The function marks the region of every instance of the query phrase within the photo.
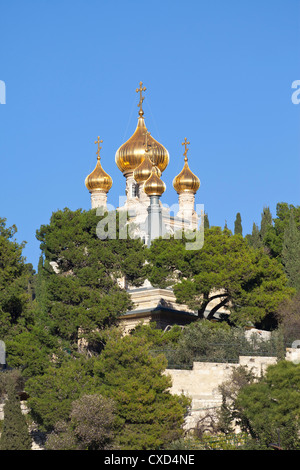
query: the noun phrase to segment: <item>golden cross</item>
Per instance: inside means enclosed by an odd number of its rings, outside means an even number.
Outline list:
[[[140,95],[140,100],[137,106],[140,108],[140,114],[143,114],[142,104],[143,104],[144,97],[142,96],[142,92],[145,91],[146,91],[146,87],[141,86],[144,84],[141,82],[139,83],[140,86],[141,87],[136,89],[137,94],[139,91]]]
[[[151,147],[152,149],[152,156],[151,161],[153,166],[155,165],[154,161],[155,163],[154,157],[155,153],[155,149],[157,149],[157,146],[154,142]]]
[[[145,151],[148,152],[148,147],[151,146],[148,141],[148,136],[152,135],[147,131],[145,133],[144,131],[145,140],[145,144],[144,142],[145,147]]]
[[[191,144],[189,143],[191,142],[187,141],[187,138],[185,138],[183,143],[181,144],[185,146],[185,150],[183,155],[185,156],[185,161],[187,161],[187,152],[189,149],[188,150],[187,145]]]
[[[98,148],[96,154],[97,152],[97,160],[100,160],[100,150],[102,147],[101,148],[100,143],[103,143],[103,140],[100,140],[100,139],[99,135],[98,138],[95,142],[95,144],[98,144]]]

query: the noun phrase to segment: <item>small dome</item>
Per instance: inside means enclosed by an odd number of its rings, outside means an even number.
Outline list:
[[[153,165],[150,159],[148,152],[145,152],[145,155],[144,159],[140,165],[135,169],[133,174],[135,181],[139,184],[143,183],[144,182],[150,177],[152,170]],[[159,177],[161,176],[161,172],[156,166],[155,168],[157,173]]]
[[[187,146],[184,153],[185,156],[184,161],[185,161],[184,166],[181,172],[174,178],[173,183],[174,188],[178,194],[185,192],[191,192],[196,193],[200,186],[200,181],[198,177],[191,171],[188,164],[187,153]],[[185,143],[182,144],[186,146],[188,143],[185,138]]]
[[[97,159],[97,163],[95,168],[92,173],[87,176],[85,180],[85,184],[87,188],[90,192],[95,191],[102,191],[108,193],[112,186],[113,182],[111,177],[104,171],[100,162],[100,141],[98,136],[98,141],[94,142],[98,144]]]
[[[160,178],[154,166],[153,165],[150,177],[148,178],[144,184],[144,189],[145,193],[149,196],[160,196],[164,193],[166,189],[166,185],[165,184]]]
[[[92,173],[86,177],[85,182],[86,187],[90,191],[97,191],[95,190],[103,191],[107,193],[111,188],[113,183],[112,178],[104,171],[102,167],[99,159],[97,162],[96,166]]]

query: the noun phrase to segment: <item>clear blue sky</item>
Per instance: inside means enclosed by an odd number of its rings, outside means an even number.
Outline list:
[[[6,104],[0,106],[0,217],[6,217],[8,225],[17,224],[18,230],[17,239],[28,241],[24,254],[36,268],[39,255],[39,244],[35,237],[36,229],[49,221],[52,212],[65,207],[90,209],[90,196],[84,185],[85,176],[92,171],[96,162],[96,147],[94,143],[98,135],[103,139],[102,162],[104,169],[112,176],[114,184],[109,194],[109,202],[117,207],[119,195],[124,195],[124,178],[116,166],[114,158],[116,150],[135,130],[138,115],[136,87],[141,79],[147,88],[144,108],[147,128],[170,152],[170,163],[163,175],[167,188],[162,201],[170,205],[178,201],[171,182],[183,165],[183,148],[181,143],[186,136],[190,142],[189,161],[191,169],[199,176],[202,183],[195,202],[203,203],[211,224],[224,226],[225,219],[232,230],[237,211],[241,213],[244,234],[251,232],[253,222],[259,224],[263,206],[269,206],[274,217],[277,201],[299,205],[300,106],[292,103],[292,82],[300,79],[300,0],[153,0],[146,2],[134,0],[0,0],[0,79],[6,84]]]

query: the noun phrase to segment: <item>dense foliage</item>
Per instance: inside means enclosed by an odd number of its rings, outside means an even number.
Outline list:
[[[171,368],[187,368],[192,367],[194,361],[205,362],[224,362],[235,363],[239,361],[239,356],[248,355],[265,355],[277,357],[284,355],[284,347],[282,335],[278,332],[273,332],[269,340],[261,339],[255,334],[246,337],[244,328],[233,327],[224,322],[213,322],[204,319],[186,326],[175,341],[164,344],[154,343],[153,348],[153,352],[163,352],[168,360],[168,366]]]
[[[49,434],[46,444],[46,450],[107,450],[116,447],[114,440],[115,436],[114,421],[115,423],[115,409],[113,401],[98,394],[84,395],[73,402],[69,420],[56,423],[55,430]]]
[[[230,322],[237,325],[247,325],[252,324],[260,326],[272,318],[280,303],[291,296],[293,290],[288,287],[282,265],[276,260],[271,258],[261,249],[253,249],[241,235],[234,235],[227,229],[222,230],[218,227],[213,227],[206,230],[204,246],[198,250],[187,250],[185,247],[186,239],[159,240],[155,241],[149,251],[148,258],[150,263],[149,278],[153,285],[164,287],[172,285],[178,302],[187,305],[192,309],[198,311],[199,318],[203,318],[204,314],[211,319],[225,307],[230,313]]]
[[[4,418],[3,427],[0,439],[0,450],[30,450],[31,448],[32,442],[25,416],[21,410],[20,398],[15,387],[15,382],[12,377],[8,377],[11,379],[7,381],[6,387],[7,397],[4,406]]]
[[[300,449],[300,440],[299,436],[300,426],[299,418],[300,414],[300,364],[296,364],[286,361],[280,361],[277,365],[269,366],[265,376],[259,381],[246,386],[241,389],[236,400],[236,406],[239,412],[238,415],[242,428],[256,438],[267,445],[276,444],[286,450],[293,449]]]
[[[144,279],[144,246],[140,240],[124,239],[113,239],[99,240],[97,233],[97,226],[106,215],[98,216],[95,210],[85,212],[80,210],[72,211],[67,209],[57,212],[52,215],[49,225],[41,227],[36,236],[41,243],[42,259],[40,263],[37,291],[37,298],[41,308],[44,320],[52,334],[70,342],[73,347],[77,343],[79,338],[89,342],[91,348],[98,348],[101,343],[101,330],[117,323],[118,317],[131,308],[131,301],[127,292],[119,287],[118,280],[124,276],[133,284],[140,284]]]
[[[6,227],[6,219],[0,219],[0,337],[2,340],[8,337],[12,337],[22,331],[26,331],[30,327],[32,320],[32,306],[33,272],[31,264],[27,264],[22,254],[25,243],[18,244],[14,237],[17,230],[16,226]]]
[[[116,405],[119,419],[119,431],[118,438],[120,449],[148,450],[160,448],[181,436],[183,432],[182,428],[184,416],[189,402],[188,398],[172,395],[168,390],[171,385],[170,377],[164,374],[166,366],[166,358],[162,355],[153,357],[149,351],[150,345],[143,337],[126,336],[121,338],[113,337],[107,342],[106,347],[99,359],[95,364],[95,372],[101,382],[101,393],[113,399]]]
[[[299,208],[280,202],[274,220],[268,208],[264,208],[260,228],[254,224],[252,234],[243,237],[240,212],[236,217],[234,235],[227,228],[209,227],[207,214],[205,220],[205,244],[200,250],[186,250],[186,239],[156,240],[148,250],[138,239],[118,239],[118,214],[111,215],[117,224],[116,237],[99,239],[97,227],[109,214],[99,216],[95,210],[87,211],[65,209],[52,214],[51,220],[37,231],[41,254],[37,275],[22,255],[24,245],[15,241],[16,227],[6,228],[5,219],[0,220],[0,339],[5,342],[8,366],[13,368],[14,391],[26,390],[32,419],[48,434],[47,449],[157,449],[196,448],[242,448],[249,436],[266,446],[277,439],[275,429],[280,430],[281,441],[286,448],[298,448],[299,384],[299,369],[283,362],[256,383],[247,375],[237,374],[223,391],[225,399],[220,411],[218,427],[219,436],[212,440],[208,435],[184,440],[182,427],[190,400],[170,393],[170,380],[165,371],[167,366],[190,367],[194,360],[236,362],[241,352],[282,356],[284,352],[284,341],[298,340],[299,314],[299,292],[299,243],[300,215]],[[174,327],[167,331],[157,329],[155,325],[141,325],[124,338],[117,329],[120,316],[132,307],[130,296],[118,281],[125,278],[129,284],[140,286],[147,277],[155,287],[173,286],[177,300],[198,311],[199,319],[184,328]],[[20,416],[19,402],[9,388],[8,375],[2,372],[0,376],[0,394],[3,401],[8,392],[6,411],[8,419],[3,428],[2,448],[14,446],[21,435],[25,446],[29,447],[28,430],[24,417]],[[244,333],[249,324],[274,330],[269,341],[248,340]],[[231,437],[232,419],[239,419],[245,433],[240,435],[237,442]]]

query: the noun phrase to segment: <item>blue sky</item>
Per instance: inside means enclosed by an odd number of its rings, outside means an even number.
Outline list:
[[[124,178],[115,163],[115,151],[135,131],[138,113],[136,88],[141,80],[147,88],[144,104],[146,124],[152,135],[167,148],[170,154],[170,163],[162,177],[168,187],[162,199],[168,206],[177,202],[177,195],[172,186],[172,180],[183,166],[183,148],[181,143],[186,136],[190,142],[188,157],[191,169],[200,177],[201,185],[196,197],[196,203],[203,204],[212,225],[224,226],[225,220],[232,230],[237,211],[241,213],[244,234],[251,232],[253,222],[259,224],[263,206],[269,206],[274,217],[277,201],[299,205],[300,106],[292,103],[292,82],[300,79],[300,0],[162,0],[158,1],[116,0],[0,0],[0,78],[6,85],[6,104],[0,106],[0,217],[6,217],[8,225],[17,224],[17,241],[26,240],[25,256],[36,268],[39,256],[39,244],[34,235],[39,226],[48,223],[52,212],[65,207],[90,209],[90,196],[84,184],[85,176],[92,171],[96,162],[96,147],[94,143],[98,135],[103,139],[101,155],[104,169],[112,176],[114,182],[107,201],[117,208],[120,195],[124,195]]]

